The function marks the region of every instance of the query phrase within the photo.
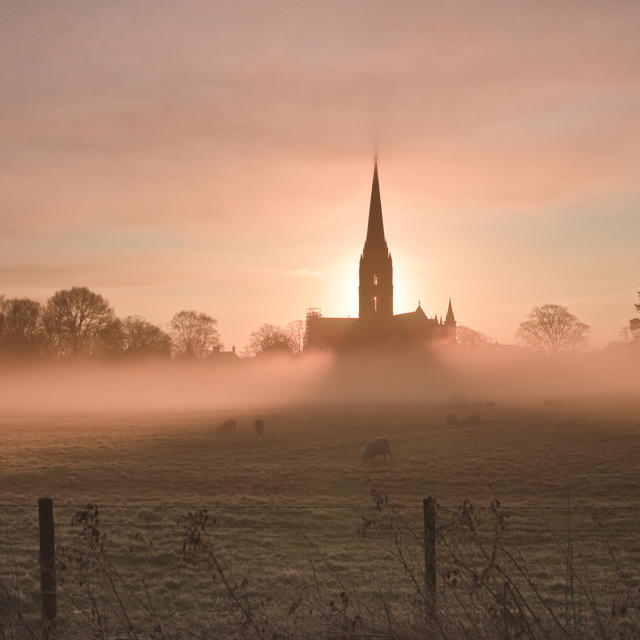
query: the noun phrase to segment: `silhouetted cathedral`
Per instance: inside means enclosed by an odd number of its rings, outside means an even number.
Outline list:
[[[445,321],[427,317],[419,304],[414,312],[393,315],[393,267],[392,260],[385,238],[377,166],[377,161],[374,170],[366,238],[359,265],[359,318],[323,318],[318,309],[311,309],[307,314],[307,328],[306,343],[308,348],[314,348],[342,350],[372,345],[411,346],[438,341],[454,343],[456,338],[456,323],[450,299]]]

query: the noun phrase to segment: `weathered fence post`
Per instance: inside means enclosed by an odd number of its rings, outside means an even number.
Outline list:
[[[435,616],[436,610],[436,499],[429,497],[423,500],[424,526],[424,551],[425,573],[425,596],[428,616]]]
[[[56,587],[55,564],[55,544],[54,531],[53,502],[51,498],[38,498],[38,505],[40,549],[41,593],[43,617],[46,624],[51,624],[56,616]]]

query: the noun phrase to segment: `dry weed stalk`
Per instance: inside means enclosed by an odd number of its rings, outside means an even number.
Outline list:
[[[608,559],[613,565],[621,593],[607,611],[594,595],[594,587],[576,566],[571,503],[568,499],[564,538],[545,523],[564,559],[564,602],[553,601],[537,584],[523,554],[509,543],[509,512],[495,499],[483,510],[466,500],[455,509],[438,506],[438,605],[435,615],[425,616],[427,601],[423,587],[423,537],[410,518],[381,491],[371,490],[372,509],[363,516],[357,529],[358,541],[368,550],[375,569],[358,583],[349,580],[303,526],[292,531],[303,540],[309,557],[309,572],[292,587],[273,583],[273,575],[262,575],[256,566],[249,577],[271,580],[278,597],[265,601],[250,591],[248,577],[234,577],[229,561],[217,546],[216,520],[206,509],[191,511],[181,518],[181,569],[186,572],[203,570],[226,593],[228,606],[209,611],[193,597],[202,614],[189,624],[177,612],[156,608],[144,575],[140,587],[125,579],[111,557],[98,506],[90,505],[74,514],[70,544],[59,547],[60,591],[63,614],[51,634],[52,640],[83,638],[99,640],[175,640],[179,638],[232,637],[254,637],[263,640],[324,637],[338,640],[355,640],[360,638],[470,640],[596,640],[629,640],[640,637],[640,599],[629,571],[622,565],[601,523],[596,521],[597,530],[604,535]],[[34,640],[41,637],[38,619],[16,588],[0,578],[0,640]],[[374,565],[380,557],[386,561],[381,567]]]

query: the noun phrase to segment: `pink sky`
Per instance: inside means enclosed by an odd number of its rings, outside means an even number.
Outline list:
[[[107,296],[119,315],[138,313],[163,326],[180,308],[195,308],[217,317],[224,344],[243,346],[250,331],[264,322],[282,324],[304,316],[307,307],[319,306],[327,316],[357,314],[357,266],[365,234],[374,149],[378,149],[385,232],[394,259],[395,311],[411,311],[420,299],[428,314],[444,313],[451,294],[458,321],[508,343],[531,306],[551,302],[564,304],[591,328],[595,347],[614,339],[631,316],[640,280],[640,45],[640,3],[528,2],[439,3],[393,2],[83,2],[4,2],[0,12],[0,293],[46,300],[56,289],[83,284]]]

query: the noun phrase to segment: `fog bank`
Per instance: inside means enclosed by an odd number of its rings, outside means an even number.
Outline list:
[[[308,355],[301,358],[259,358],[220,365],[209,362],[150,362],[123,364],[77,363],[46,364],[20,367],[0,367],[0,410],[4,415],[15,413],[82,412],[250,409],[309,404],[471,402],[540,403],[547,399],[577,403],[615,397],[640,398],[640,380],[637,375],[638,349],[630,348],[553,357],[507,349],[488,348],[475,350],[433,351],[422,353],[396,351],[354,354],[338,358],[327,354]]]

